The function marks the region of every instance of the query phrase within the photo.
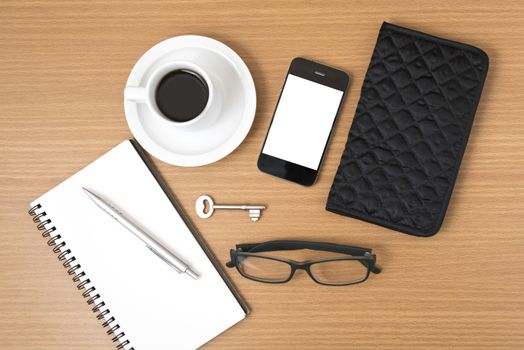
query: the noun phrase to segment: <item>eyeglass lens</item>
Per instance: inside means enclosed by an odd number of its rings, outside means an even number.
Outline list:
[[[327,284],[344,284],[355,283],[363,280],[367,276],[368,270],[359,260],[347,260],[339,260],[325,261],[313,264],[310,267],[310,271],[316,281]]]
[[[238,256],[238,265],[241,271],[247,276],[249,276],[255,279],[271,282],[278,282],[287,280],[291,273],[291,266],[284,262],[276,260],[255,256]]]
[[[316,281],[321,283],[337,285],[355,283],[362,281],[367,277],[368,269],[359,260],[343,259],[339,260],[330,260],[313,263],[310,267],[310,271]],[[281,261],[265,257],[253,255],[245,256],[239,255],[237,264],[239,268],[245,276],[258,280],[269,282],[282,282],[289,279],[292,269],[288,263]]]

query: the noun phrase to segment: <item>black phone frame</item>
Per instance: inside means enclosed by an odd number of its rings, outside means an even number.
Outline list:
[[[263,172],[278,177],[306,186],[310,186],[314,184],[323,163],[327,148],[333,134],[334,127],[340,113],[349,83],[350,79],[347,73],[331,67],[299,57],[293,59],[290,65],[269,127],[257,162],[258,169]],[[309,168],[272,156],[262,153],[277,110],[287,79],[290,74],[339,90],[343,92],[328,138],[325,144],[317,170]]]

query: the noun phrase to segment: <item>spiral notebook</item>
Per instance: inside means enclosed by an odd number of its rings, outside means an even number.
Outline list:
[[[150,350],[165,349],[195,349],[243,319],[248,314],[248,309],[178,205],[138,144],[128,139],[33,202],[30,212],[38,228],[65,267],[83,296],[101,321],[118,349]],[[184,274],[178,273],[147,249],[145,245],[122,226],[95,206],[83,191],[82,186],[103,194],[149,232],[158,241],[191,266],[201,277],[195,281]]]

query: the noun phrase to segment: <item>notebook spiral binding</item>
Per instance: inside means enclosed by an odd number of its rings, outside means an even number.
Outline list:
[[[82,296],[87,299],[86,301],[88,305],[93,305],[92,310],[95,313],[98,320],[106,319],[102,324],[103,329],[108,327],[107,334],[113,336],[112,341],[116,343],[116,349],[123,349],[130,344],[129,340],[125,339],[125,333],[120,330],[120,326],[115,322],[115,318],[110,315],[110,311],[106,306],[104,302],[100,300],[100,295],[96,292],[96,288],[90,285],[91,281],[81,269],[81,264],[75,263],[76,259],[72,254],[71,250],[67,248],[64,241],[59,242],[61,236],[57,232],[55,235],[56,227],[52,225],[51,219],[47,218],[47,214],[42,208],[40,204],[37,204],[28,211],[39,231],[42,231],[42,236],[48,240],[47,244],[52,247],[54,252],[67,270],[67,272],[72,278],[73,282],[78,283],[77,288],[82,291]],[[132,347],[127,350],[135,350]]]

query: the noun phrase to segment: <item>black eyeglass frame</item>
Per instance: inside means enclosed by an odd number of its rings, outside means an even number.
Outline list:
[[[372,253],[372,249],[329,243],[304,241],[286,240],[277,240],[263,243],[241,244],[237,245],[235,249],[230,250],[231,261],[225,264],[230,268],[236,267],[237,271],[244,277],[258,282],[276,284],[288,283],[293,277],[297,270],[305,270],[313,281],[321,285],[334,286],[344,286],[356,284],[366,281],[371,273],[377,274],[381,272],[380,268],[376,264],[376,255]],[[342,260],[355,260],[362,264],[367,269],[364,278],[346,283],[328,283],[319,281],[311,271],[311,266],[320,263],[331,261],[338,261]],[[238,258],[244,256],[254,256],[260,258],[268,259],[285,263],[289,265],[291,269],[290,273],[287,279],[279,280],[269,280],[255,277],[245,273],[240,267]],[[350,255],[346,257],[340,257],[317,259],[300,262],[289,259],[259,254],[261,252],[287,250],[297,250],[300,249],[307,249],[334,252]]]

